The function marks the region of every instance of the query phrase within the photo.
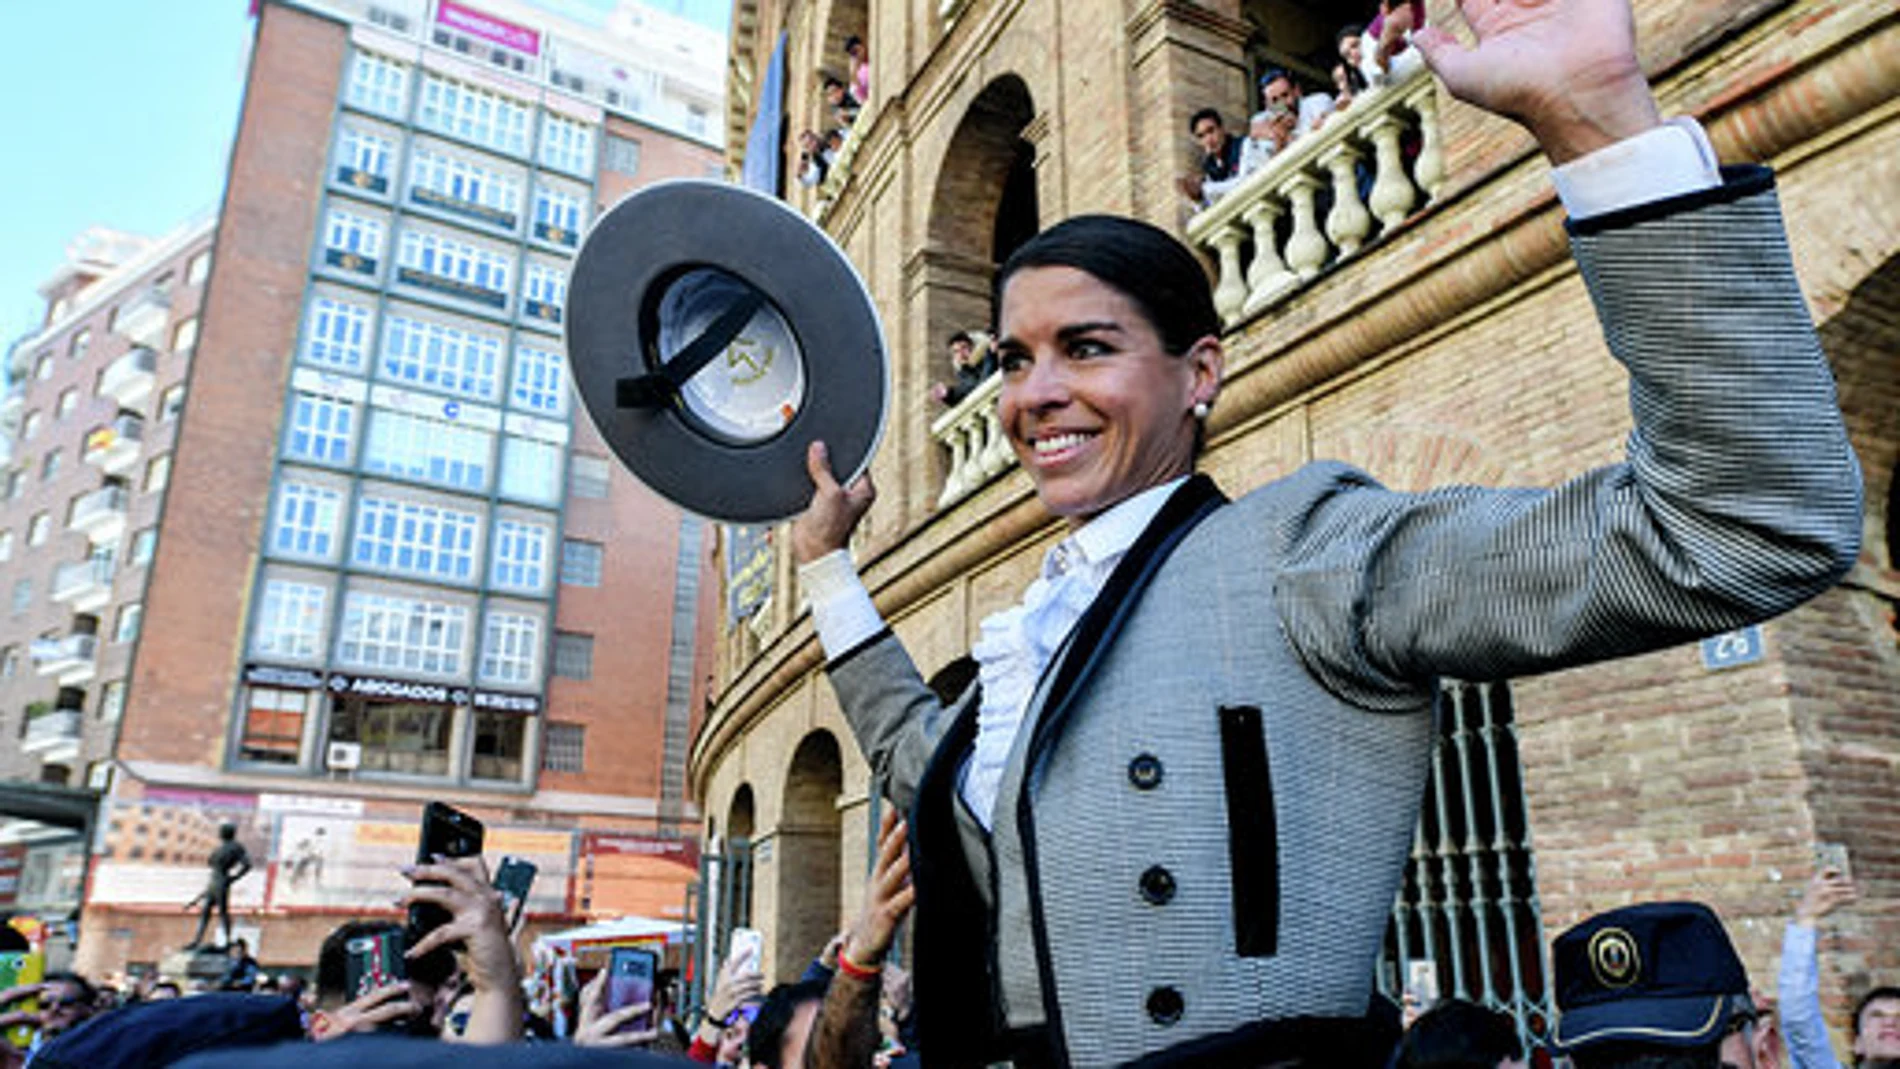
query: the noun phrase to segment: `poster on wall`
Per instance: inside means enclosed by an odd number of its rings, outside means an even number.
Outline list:
[[[105,804],[105,831],[94,866],[89,899],[91,903],[121,905],[184,905],[205,890],[209,875],[208,859],[220,843],[220,826],[234,825],[238,842],[244,846],[256,871],[232,885],[229,901],[233,910],[260,906],[265,896],[263,870],[270,842],[268,824],[261,816],[254,795],[223,792],[152,788],[140,799],[112,799]]]
[[[279,812],[273,847],[274,869],[270,899],[272,909],[385,909],[409,887],[399,870],[414,861],[419,831],[417,822],[353,818],[330,814]],[[491,871],[505,855],[524,858],[537,865],[538,874],[526,908],[529,913],[564,913],[572,865],[573,837],[571,832],[499,827],[487,828],[484,854]]]

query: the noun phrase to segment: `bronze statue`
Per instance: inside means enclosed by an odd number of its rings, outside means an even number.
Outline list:
[[[193,950],[201,948],[213,908],[217,910],[224,938],[221,946],[229,946],[232,938],[229,910],[230,887],[253,869],[246,848],[236,840],[236,824],[224,823],[219,828],[220,843],[207,858],[210,874],[205,890],[186,905],[187,912],[194,905],[200,906],[197,932],[184,949]]]

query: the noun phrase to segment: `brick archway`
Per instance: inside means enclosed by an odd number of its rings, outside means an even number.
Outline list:
[[[775,942],[771,961],[779,979],[794,979],[836,931],[841,919],[841,819],[837,803],[843,788],[842,753],[836,737],[823,729],[811,732],[799,742],[788,767],[775,840],[778,922],[770,936]]]
[[[1838,308],[1819,325],[1819,337],[1835,374],[1840,400],[1854,446],[1863,467],[1866,487],[1866,539],[1862,555],[1863,567],[1871,567],[1886,582],[1900,589],[1900,506],[1896,506],[1896,469],[1900,467],[1900,254],[1895,254],[1873,269],[1848,292]]]

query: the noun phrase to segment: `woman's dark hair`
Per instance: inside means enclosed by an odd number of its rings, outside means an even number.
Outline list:
[[[1106,215],[1082,215],[1063,221],[1033,237],[1013,252],[996,274],[992,290],[992,305],[1000,321],[1003,293],[1011,276],[1022,269],[1042,267],[1068,267],[1083,271],[1129,298],[1154,328],[1166,353],[1183,356],[1201,338],[1220,335],[1221,323],[1203,265],[1179,240],[1153,225],[1133,219]]]
[[[757,1016],[752,1022],[746,1038],[746,1052],[751,1065],[773,1069],[797,1069],[783,1065],[783,1046],[786,1032],[798,1007],[808,1002],[821,1002],[826,998],[827,981],[815,979],[779,985],[768,994]]]
[[[1467,1001],[1452,999],[1443,1002],[1417,1019],[1402,1039],[1396,1064],[1397,1069],[1494,1069],[1504,1058],[1517,1059],[1523,1057],[1523,1049],[1514,1020],[1505,1014]]]
[[[1351,37],[1362,37],[1366,31],[1362,24],[1353,23],[1342,27],[1335,35],[1336,46],[1339,42]]]

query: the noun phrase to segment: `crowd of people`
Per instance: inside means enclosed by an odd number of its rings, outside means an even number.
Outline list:
[[[798,134],[799,160],[796,176],[801,185],[813,188],[825,181],[864,105],[870,98],[870,60],[867,45],[859,35],[850,35],[844,42],[844,59],[847,73],[844,77],[828,72],[821,73],[821,93],[824,110],[830,121],[822,135],[811,129],[805,129]]]
[[[1298,75],[1283,67],[1269,68],[1259,79],[1262,109],[1250,116],[1245,137],[1229,131],[1217,108],[1201,108],[1190,117],[1189,132],[1202,154],[1200,169],[1179,179],[1180,191],[1198,206],[1209,206],[1303,136],[1325,126],[1335,115],[1347,111],[1358,99],[1401,79],[1424,64],[1420,50],[1412,45],[1412,36],[1426,25],[1424,0],[1380,0],[1378,9],[1368,23],[1343,25],[1334,36],[1336,58],[1330,70],[1331,92],[1304,85]]]

